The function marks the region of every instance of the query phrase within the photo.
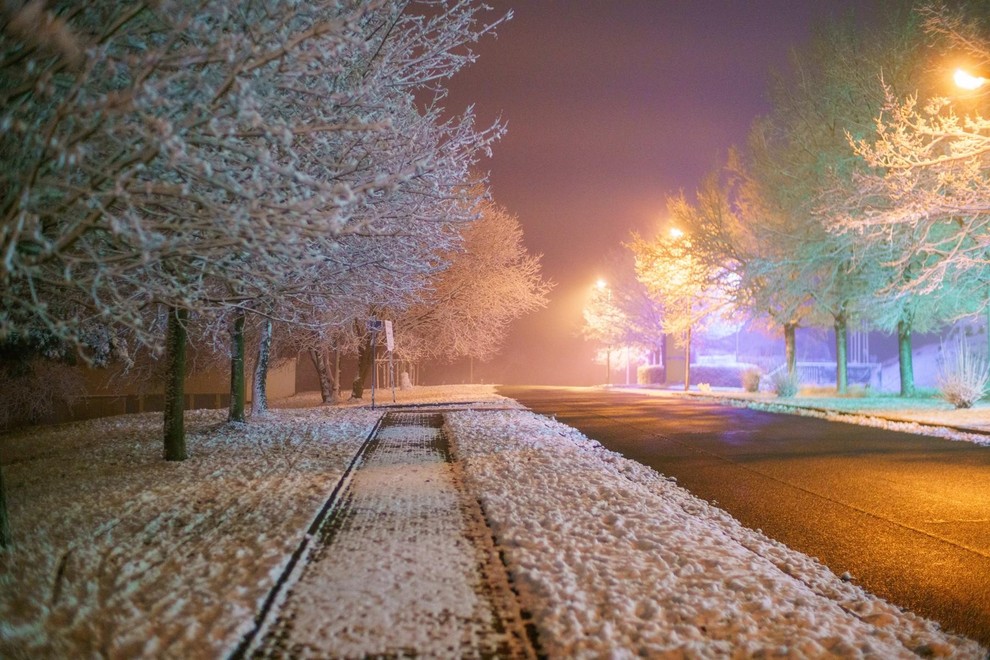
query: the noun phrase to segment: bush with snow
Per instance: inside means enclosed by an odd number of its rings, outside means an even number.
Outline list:
[[[943,342],[942,355],[936,380],[940,396],[957,408],[970,408],[987,393],[987,388],[990,383],[990,365],[985,357],[976,355],[969,349],[965,337],[961,337],[951,346],[946,346]]]

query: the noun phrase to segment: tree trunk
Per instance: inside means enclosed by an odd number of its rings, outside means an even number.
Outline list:
[[[848,390],[848,333],[847,322],[845,314],[841,313],[835,316],[834,322],[834,326],[836,346],[836,385],[838,394],[846,394]]]
[[[341,381],[340,350],[336,347],[333,352],[333,367],[331,371],[332,377],[332,400],[335,402],[341,402]]]
[[[363,337],[358,349],[358,372],[352,384],[352,398],[359,399],[363,398],[364,384],[373,361],[373,352],[371,344],[371,333],[369,332]]]
[[[910,321],[904,320],[900,320],[897,329],[900,378],[901,385],[900,390],[901,396],[913,396],[915,393],[912,350],[911,343],[912,331]]]
[[[184,309],[170,308],[168,312],[166,343],[167,369],[164,408],[164,458],[168,461],[181,461],[187,458],[184,428],[184,385],[186,366],[186,351],[187,335],[186,324],[188,317],[188,311]]]
[[[252,411],[252,415],[263,415],[268,411],[266,383],[269,365],[272,340],[272,323],[271,319],[265,319],[262,324],[257,357],[254,372]]]
[[[245,401],[246,397],[245,376],[245,345],[244,330],[245,316],[243,312],[239,312],[233,322],[231,332],[231,368],[230,391],[230,404],[228,421],[235,422],[245,422]]]
[[[325,404],[337,403],[339,399],[339,387],[335,381],[330,365],[329,356],[329,352],[324,348],[316,350],[311,350],[310,355],[316,369],[319,378],[322,402]]]
[[[684,390],[688,391],[690,387],[690,370],[691,348],[691,328],[688,327],[686,335],[685,347],[684,386]]]
[[[12,540],[10,528],[8,511],[5,485],[3,479],[3,470],[0,466],[0,548],[9,548],[12,544]]]
[[[793,378],[796,374],[796,335],[797,323],[791,322],[784,324],[785,351],[787,370],[788,375]]]

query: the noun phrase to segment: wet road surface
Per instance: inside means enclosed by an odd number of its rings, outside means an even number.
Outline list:
[[[534,411],[553,416],[613,450],[671,476],[695,495],[716,503],[746,525],[822,561],[839,575],[849,571],[854,582],[894,603],[940,622],[943,628],[966,635],[990,646],[990,451],[988,447],[799,416],[761,412],[692,398],[658,397],[590,389],[501,387],[498,393],[514,398]]]

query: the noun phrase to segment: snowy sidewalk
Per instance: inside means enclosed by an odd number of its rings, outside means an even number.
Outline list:
[[[465,494],[459,467],[451,461],[441,413],[389,412],[320,531],[306,562],[299,566],[281,608],[252,657],[364,657],[369,656],[533,657],[521,616],[477,501]]]

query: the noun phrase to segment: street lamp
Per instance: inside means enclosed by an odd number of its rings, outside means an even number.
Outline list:
[[[961,68],[957,68],[953,75],[953,79],[956,85],[961,88],[966,90],[973,91],[982,87],[989,81],[985,77],[974,75]]]
[[[597,290],[605,292],[607,305],[606,314],[610,314],[611,296],[611,292],[606,281],[600,277],[596,283]],[[607,344],[606,363],[606,386],[610,385],[610,359],[611,347],[610,342]],[[611,333],[611,327],[606,330]]]

